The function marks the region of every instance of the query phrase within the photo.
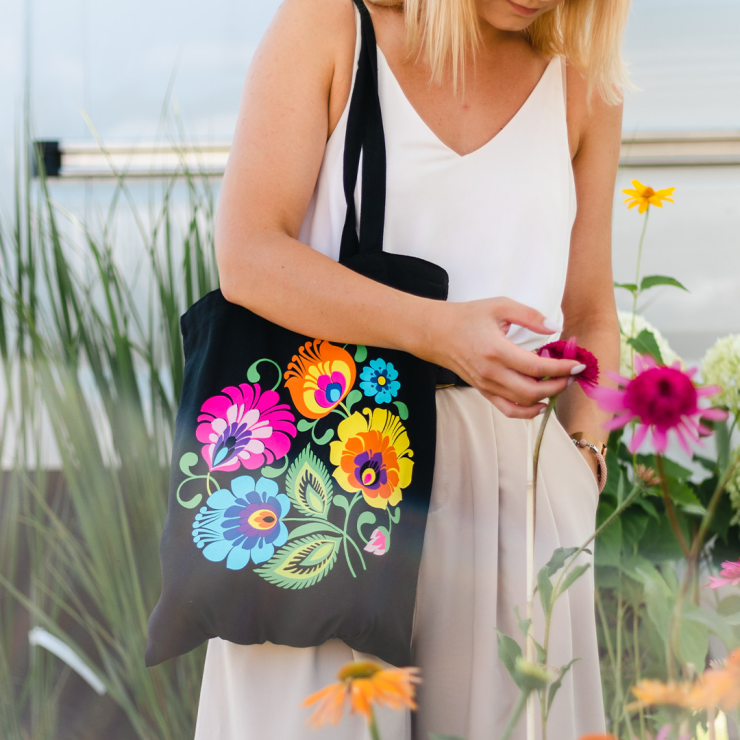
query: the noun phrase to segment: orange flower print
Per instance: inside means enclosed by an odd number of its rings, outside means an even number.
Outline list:
[[[372,412],[365,408],[362,413],[356,412],[340,423],[337,430],[339,439],[330,444],[330,461],[336,468],[333,474],[340,486],[347,492],[361,492],[366,502],[372,507],[385,509],[389,505],[397,505],[402,497],[402,491],[411,481],[413,464],[408,435],[399,418],[385,409],[376,408]]]
[[[293,357],[284,376],[286,386],[298,411],[306,418],[316,419],[324,417],[340,404],[354,385],[356,374],[355,364],[350,354],[342,348],[323,340],[308,342],[299,349],[298,355]]]

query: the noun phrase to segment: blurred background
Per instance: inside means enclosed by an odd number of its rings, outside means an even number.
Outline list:
[[[275,0],[177,0],[24,0],[0,1],[0,402],[0,652],[0,737],[16,740],[108,738],[187,739],[192,728],[203,650],[148,672],[139,665],[147,615],[159,592],[158,540],[166,504],[168,453],[182,370],[177,318],[198,296],[217,285],[211,245],[219,182],[235,123],[243,79],[255,49],[279,3]],[[622,205],[622,191],[635,178],[657,189],[675,186],[675,204],[651,210],[640,274],[671,275],[689,292],[669,286],[652,288],[637,306],[687,364],[696,364],[719,337],[740,332],[740,0],[634,0],[624,48],[635,89],[626,94],[622,161],[616,188],[613,235],[614,280],[632,283],[643,219]],[[31,141],[46,141],[50,176],[42,186],[29,169]],[[85,665],[56,660],[64,651],[49,638],[60,634]],[[47,650],[28,650],[27,630],[37,628],[35,639]],[[632,310],[631,294],[617,290],[619,309]],[[121,181],[111,176],[115,169],[135,175]],[[74,593],[64,589],[65,577],[76,584]]]
[[[240,2],[218,0],[205,4],[191,0],[132,0],[124,5],[102,1],[5,0],[0,9],[0,194],[7,196],[12,185],[14,134],[22,109],[24,70],[29,71],[35,139],[95,143],[80,112],[84,108],[106,145],[151,142],[162,132],[162,108],[173,76],[172,96],[188,141],[228,144],[233,131],[242,82],[252,54],[278,4],[275,0]],[[676,186],[676,206],[654,214],[644,258],[645,275],[662,271],[669,259],[673,276],[684,282],[691,295],[682,295],[667,289],[657,290],[644,314],[663,331],[680,355],[694,360],[719,336],[737,328],[740,312],[740,179],[737,167],[716,166],[661,169],[622,169],[617,185],[617,203],[633,176],[658,187]],[[636,89],[627,95],[624,123],[625,138],[659,132],[685,133],[724,132],[740,136],[740,0],[715,0],[710,4],[687,0],[634,0],[626,40],[626,55]],[[635,213],[616,208],[614,228],[614,272],[617,282],[632,279],[640,222]],[[77,214],[89,213],[96,203],[106,203],[110,193],[98,180],[88,184],[76,180],[54,186],[54,198]]]

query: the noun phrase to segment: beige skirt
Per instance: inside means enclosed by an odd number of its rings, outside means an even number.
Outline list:
[[[527,467],[532,465],[528,441],[538,428],[543,417],[530,421],[508,418],[472,388],[451,387],[437,391],[437,448],[433,490],[419,576],[413,638],[414,664],[420,667],[423,680],[418,696],[419,710],[414,714],[384,711],[378,714],[382,740],[427,740],[430,732],[473,740],[490,740],[503,730],[519,692],[498,658],[495,627],[523,644],[513,607],[526,614],[526,564],[525,533]],[[313,732],[304,723],[311,710],[299,707],[305,697],[335,680],[337,670],[350,659],[365,658],[337,639],[312,648],[295,648],[271,644],[242,646],[216,638],[209,640],[194,740],[365,740],[369,737],[359,717],[346,715],[338,726]],[[563,682],[550,714],[547,736],[553,740],[575,740],[583,734],[605,732],[595,620],[592,568],[556,603],[551,630],[549,664],[560,667],[578,658]],[[593,531],[599,490],[591,470],[553,413],[543,436],[537,486],[535,572],[548,561],[555,547],[580,546]],[[534,614],[535,636],[541,640],[545,620],[537,602]],[[514,738],[524,740],[527,731],[523,719]]]

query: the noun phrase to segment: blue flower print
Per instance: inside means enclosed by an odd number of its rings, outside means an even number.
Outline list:
[[[379,358],[372,361],[362,369],[360,386],[367,397],[374,397],[378,404],[388,403],[397,395],[401,384],[396,380],[398,373],[392,363],[388,363]]]
[[[232,479],[231,490],[221,489],[212,494],[196,516],[193,526],[193,539],[208,560],[215,562],[226,560],[226,568],[233,570],[243,569],[251,560],[256,564],[264,563],[273,556],[276,548],[282,546],[288,540],[288,531],[282,520],[291,508],[288,496],[279,492],[278,485],[275,481],[260,477],[257,481],[249,474]]]

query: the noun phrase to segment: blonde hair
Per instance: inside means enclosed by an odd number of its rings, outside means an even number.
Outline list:
[[[559,5],[535,19],[525,32],[533,48],[546,56],[563,55],[587,78],[589,100],[595,90],[610,105],[621,101],[624,87],[629,84],[621,52],[621,46],[630,0],[564,0]],[[407,32],[407,50],[410,56],[420,58],[430,66],[433,81],[440,82],[446,67],[450,65],[455,89],[464,69],[466,53],[471,50],[474,58],[480,43],[480,38],[475,0],[369,0],[372,4],[403,9]]]

